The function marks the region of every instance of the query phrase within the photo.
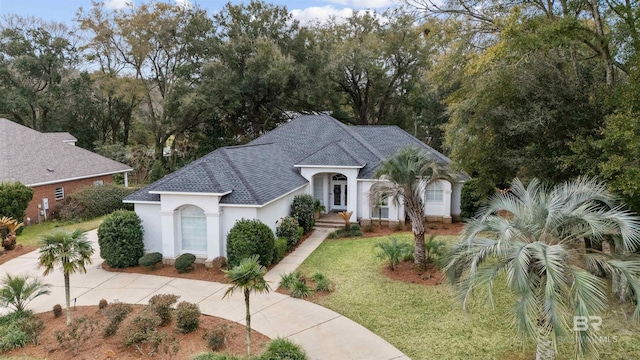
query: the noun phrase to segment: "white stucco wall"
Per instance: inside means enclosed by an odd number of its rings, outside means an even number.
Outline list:
[[[140,217],[144,231],[143,239],[146,253],[155,252],[162,252],[162,238],[161,225],[160,204],[135,203],[134,206],[135,213]]]
[[[371,219],[371,206],[369,202],[369,198],[370,190],[371,186],[377,181],[374,180],[358,180],[358,214],[359,218],[367,219]],[[403,209],[402,200],[400,202],[400,206],[396,206],[391,198],[388,202],[389,211],[389,215],[388,220],[393,221],[404,220],[404,213]]]
[[[222,228],[221,242],[222,252],[222,256],[226,256],[226,237],[231,229],[235,224],[237,220],[244,219],[257,219],[257,207],[236,207],[228,205],[224,205],[220,208],[222,208],[221,224]]]
[[[455,182],[452,187],[451,202],[451,215],[458,216],[461,214],[461,191],[464,183],[462,182]]]
[[[257,218],[270,227],[275,235],[276,225],[276,221],[289,215],[291,205],[295,196],[301,194],[306,194],[310,191],[308,185],[307,185],[281,198],[262,207],[257,209]]]

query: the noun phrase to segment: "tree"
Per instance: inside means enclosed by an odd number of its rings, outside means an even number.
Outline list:
[[[33,189],[19,182],[11,183],[8,182],[4,183],[0,183],[0,217],[4,216],[13,218],[20,222],[25,218],[28,205],[33,197]]]
[[[60,266],[64,276],[65,291],[66,301],[67,325],[71,324],[70,305],[70,274],[78,272],[82,272],[86,273],[86,265],[92,263],[91,256],[94,252],[92,245],[86,238],[81,229],[77,229],[73,232],[59,231],[43,237],[40,245],[39,266],[44,268],[44,274],[45,276],[52,272],[56,266]]]
[[[513,314],[519,333],[536,340],[537,359],[554,359],[558,338],[569,336],[569,327],[573,316],[597,316],[605,309],[608,289],[605,280],[613,278],[627,295],[632,290],[635,303],[634,318],[640,316],[640,258],[630,254],[640,246],[640,218],[620,208],[618,203],[602,184],[586,178],[547,187],[534,178],[526,188],[519,179],[514,179],[510,192],[497,194],[477,216],[465,225],[462,237],[452,250],[450,260],[445,269],[450,280],[456,285],[465,306],[476,287],[486,287],[490,301],[493,285],[498,275],[506,274],[506,287],[517,296]],[[588,340],[597,334],[590,328],[575,332],[576,356],[593,352],[597,358],[597,342]],[[585,250],[582,245],[588,240],[594,243],[609,242],[613,250],[609,253]],[[600,278],[592,273],[606,272],[612,277]]]
[[[423,150],[413,147],[400,149],[391,157],[380,164],[376,174],[377,182],[373,184],[370,190],[370,204],[381,203],[382,199],[391,199],[398,207],[402,201],[406,213],[411,221],[415,244],[414,253],[415,268],[419,271],[426,269],[427,261],[425,250],[425,218],[423,197],[426,189],[429,185],[441,179],[452,179],[452,174],[449,170],[433,160]]]
[[[261,293],[269,293],[270,287],[263,277],[266,273],[266,268],[259,264],[257,255],[254,256],[241,260],[240,264],[229,270],[224,271],[229,280],[233,285],[227,289],[224,295],[226,297],[231,295],[238,290],[243,291],[246,309],[246,329],[247,355],[251,357],[251,325],[250,302],[250,292]]]
[[[39,279],[21,275],[13,276],[8,273],[2,281],[2,287],[0,287],[0,304],[5,305],[10,305],[14,308],[16,312],[22,312],[26,309],[26,305],[39,296],[50,294],[50,285],[42,283]]]

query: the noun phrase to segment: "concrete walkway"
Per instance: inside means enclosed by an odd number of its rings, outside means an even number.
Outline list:
[[[384,340],[362,326],[335,312],[315,304],[275,292],[267,294],[251,294],[252,328],[271,338],[287,337],[304,348],[310,359],[352,359],[373,360],[410,359]],[[74,274],[70,277],[72,305],[82,306],[95,305],[103,298],[110,302],[117,301],[135,304],[147,304],[152,295],[170,293],[180,295],[179,301],[186,301],[198,304],[203,314],[221,317],[244,325],[245,309],[242,294],[236,294],[229,298],[221,299],[228,285],[213,282],[137,274],[106,272],[101,267],[102,260],[99,256],[96,230],[87,233],[96,250],[86,274]],[[281,274],[295,270],[322,242],[330,230],[317,229],[314,234],[269,272],[266,277],[273,288],[277,287]],[[52,286],[51,296],[42,296],[34,300],[28,307],[36,312],[51,311],[54,304],[65,304],[64,283],[61,271],[56,271],[43,279]],[[0,278],[7,274],[28,274],[41,277],[42,272],[37,266],[38,251],[34,251],[0,265]]]

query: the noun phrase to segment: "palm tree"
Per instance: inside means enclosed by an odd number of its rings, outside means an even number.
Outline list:
[[[8,273],[2,281],[2,287],[0,287],[0,304],[6,305],[10,305],[14,308],[16,312],[22,312],[26,309],[26,305],[36,298],[42,295],[46,295],[50,294],[50,285],[42,283],[38,278],[33,279],[28,276],[12,276]]]
[[[370,190],[370,204],[381,203],[383,199],[391,199],[397,207],[402,201],[406,213],[411,221],[415,244],[414,251],[415,268],[420,271],[426,269],[427,261],[425,250],[425,229],[424,222],[425,218],[423,197],[426,189],[429,185],[441,179],[449,180],[453,177],[449,170],[431,159],[427,153],[418,148],[410,147],[401,149],[391,157],[380,164],[376,173],[376,177],[379,181],[373,184]]]
[[[226,275],[230,280],[233,285],[226,290],[223,298],[232,294],[239,289],[244,293],[244,297],[246,309],[246,329],[247,355],[251,357],[251,337],[250,292],[261,293],[268,293],[270,288],[263,276],[266,274],[266,268],[258,263],[258,254],[251,257],[242,259],[239,264],[230,270],[224,271]]]
[[[59,231],[43,237],[41,243],[39,261],[39,265],[44,268],[44,275],[51,273],[56,265],[60,265],[64,275],[66,302],[67,325],[71,323],[70,308],[70,284],[69,282],[70,274],[80,271],[86,273],[86,265],[92,262],[90,257],[95,251],[81,229],[77,229],[71,233],[64,231]]]
[[[497,276],[505,273],[507,288],[517,296],[513,314],[519,333],[536,341],[536,359],[554,359],[557,351],[556,345],[559,339],[574,338],[576,355],[597,354],[598,343],[593,341],[596,329],[588,326],[575,327],[575,319],[587,319],[591,316],[598,316],[605,308],[608,301],[606,280],[593,274],[602,271],[634,290],[635,311],[634,318],[640,317],[640,259],[630,254],[640,246],[640,218],[622,209],[603,184],[587,179],[580,179],[550,187],[533,179],[526,188],[519,179],[514,179],[510,192],[495,195],[476,217],[466,224],[459,242],[452,250],[450,261],[445,268],[449,278],[458,287],[464,307],[476,287],[486,287],[490,301],[492,288]],[[609,241],[612,251],[608,252],[586,249],[584,245],[586,238],[597,244]]]

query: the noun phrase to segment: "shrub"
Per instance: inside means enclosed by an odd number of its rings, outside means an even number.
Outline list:
[[[101,299],[99,302],[98,306],[100,310],[101,310],[107,307],[108,305],[108,303],[106,299]]]
[[[212,329],[208,330],[204,335],[203,333],[203,338],[207,343],[211,350],[216,351],[222,347],[225,344],[226,340],[227,327],[224,326],[217,329]]]
[[[312,295],[313,294],[313,290],[309,287],[304,278],[305,277],[302,277],[298,278],[292,283],[290,292],[291,291],[290,295],[295,298],[304,298]]]
[[[301,237],[298,231],[298,221],[294,218],[289,216],[281,219],[278,223],[276,230],[276,236],[279,238],[285,238],[287,241],[287,249],[291,248],[297,244]]]
[[[376,244],[375,247],[381,250],[376,254],[378,258],[385,260],[389,262],[389,269],[394,271],[395,266],[399,264],[401,259],[412,252],[413,248],[410,244],[403,242],[399,242],[397,238],[392,237],[390,241],[386,242],[381,241]]]
[[[24,346],[29,342],[29,338],[25,332],[16,324],[10,324],[5,326],[0,326],[0,332],[3,336],[0,336],[0,352],[4,352],[9,351],[13,349],[20,348]]]
[[[211,262],[211,267],[215,269],[220,270],[224,268],[227,264],[227,260],[225,257],[221,256],[214,258]]]
[[[11,183],[5,182],[0,184],[0,218],[4,216],[13,218],[20,222],[25,218],[28,205],[33,197],[33,189],[18,182]],[[19,229],[18,233],[20,233],[22,229]]]
[[[140,350],[140,344],[146,342],[153,343],[157,341],[157,327],[161,324],[162,320],[155,312],[145,309],[132,319],[132,320],[123,331],[122,339],[125,346],[128,347],[134,345]]]
[[[40,340],[40,336],[44,329],[44,321],[30,314],[22,320],[19,324],[20,328],[27,336],[34,345],[39,345]]]
[[[120,209],[133,210],[132,204],[125,204],[121,201],[128,195],[135,191],[135,189],[111,184],[105,184],[100,186],[94,186],[90,185],[79,189],[68,195],[61,204],[56,207],[54,217],[64,221],[84,219],[90,219],[108,214]]]
[[[469,219],[475,217],[479,209],[495,191],[492,185],[482,182],[478,177],[467,181],[463,186],[461,192],[460,204],[461,214],[460,214],[463,219]]]
[[[290,290],[294,282],[298,280],[302,275],[299,271],[295,271],[290,273],[281,275],[281,279],[279,285],[279,287],[286,290]]]
[[[314,217],[314,200],[312,196],[308,194],[301,194],[294,197],[291,207],[291,216],[297,220],[299,225],[303,228],[305,233],[311,231],[315,222]]]
[[[329,234],[328,237],[330,239],[344,238],[351,237],[358,237],[362,236],[362,231],[359,225],[355,224],[354,224],[352,225],[351,225],[349,230],[346,230],[346,228],[342,228],[335,231]]]
[[[172,314],[172,310],[171,306],[177,302],[179,296],[172,294],[159,294],[153,296],[149,301],[149,305],[152,310],[160,317],[161,321],[160,326],[163,326],[167,324],[171,321]]]
[[[70,349],[73,354],[76,355],[80,352],[81,347],[90,339],[92,338],[94,332],[99,326],[98,322],[85,315],[72,321],[64,331],[55,331],[54,335],[59,345],[63,348]]]
[[[286,238],[278,238],[275,240],[274,253],[274,257],[273,262],[274,264],[280,262],[284,257],[287,250],[287,244],[288,242]]]
[[[445,243],[440,240],[435,240],[436,235],[431,235],[425,243],[425,253],[427,260],[433,262],[439,267],[443,265],[442,263],[444,259],[444,255],[446,251]]]
[[[55,304],[53,308],[53,313],[55,318],[60,317],[62,314],[62,308],[60,304]]]
[[[313,280],[315,284],[314,291],[322,291],[326,292],[330,291],[330,284],[327,278],[321,273],[315,273],[312,277]]]
[[[287,339],[281,338],[277,338],[269,342],[266,350],[259,359],[262,360],[306,360],[307,358],[305,351],[301,347]]]
[[[204,352],[206,353],[201,353],[196,355],[191,359],[193,360],[244,360],[246,359],[229,354],[224,353]]]
[[[132,305],[117,302],[112,304],[107,308],[103,309],[102,312],[109,322],[105,327],[103,331],[103,337],[108,337],[114,335],[117,331],[122,321],[131,313],[132,309]]]
[[[176,330],[182,333],[188,333],[193,331],[197,329],[199,325],[199,319],[201,314],[197,304],[182,301],[178,304],[176,308]]]
[[[298,226],[297,230],[298,232],[298,238],[301,239],[302,239],[302,238],[304,234],[304,228],[302,226]]]
[[[273,233],[269,227],[258,220],[254,220],[240,219],[233,227],[227,236],[227,257],[228,267],[231,268],[238,265],[242,259],[251,257],[253,255],[258,255],[260,264],[266,267],[270,265],[273,258],[275,238]]]
[[[179,273],[184,273],[189,271],[193,269],[193,265],[196,259],[195,255],[189,253],[185,253],[177,257],[175,261],[174,266],[178,272]]]
[[[162,262],[163,258],[162,254],[158,252],[152,252],[154,253],[149,253],[144,255],[138,260],[138,264],[141,266],[145,266],[154,269],[156,265]]]
[[[44,322],[33,315],[32,311],[16,311],[0,317],[0,352],[22,347],[28,342],[38,345],[42,331],[44,330]]]
[[[100,255],[109,266],[116,268],[123,268],[137,265],[139,260],[144,254],[143,231],[140,218],[132,211],[118,210],[107,216],[98,229],[98,240],[100,248]]]

